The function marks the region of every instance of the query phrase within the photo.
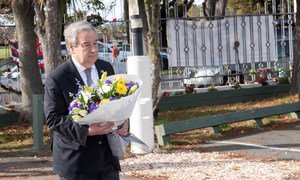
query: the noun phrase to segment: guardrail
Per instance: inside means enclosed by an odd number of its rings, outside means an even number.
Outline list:
[[[228,90],[220,91],[208,92],[182,95],[166,96],[161,97],[158,107],[159,111],[165,111],[178,109],[185,108],[189,108],[202,106],[213,105],[242,102],[246,101],[255,100],[276,96],[279,94],[287,93],[290,89],[290,84],[280,84],[282,85],[271,86],[267,86],[248,88],[244,88]]]
[[[4,127],[9,126],[14,124],[19,123],[19,119],[20,113],[18,112],[8,112],[10,113],[0,114],[0,127]]]
[[[33,130],[33,149],[39,150],[43,148],[44,144],[43,139],[43,124],[44,120],[43,109],[43,94],[33,94],[32,100],[33,106],[33,116],[31,121]],[[6,112],[0,114],[0,127],[4,127],[19,123],[20,121],[20,112],[18,112],[13,109],[8,108],[4,106],[0,105],[0,109],[2,109]]]
[[[4,127],[9,126],[20,122],[19,121],[20,112],[17,112],[12,108],[8,106],[2,105],[4,104],[0,104],[0,127]],[[4,102],[8,102],[8,99],[12,99],[12,97],[5,97],[7,96],[11,93],[9,92],[0,92],[0,101]]]
[[[220,131],[220,125],[236,122],[250,120],[254,119],[258,126],[262,126],[262,118],[271,116],[276,115],[291,113],[293,113],[293,117],[297,118],[300,117],[300,102],[293,103],[280,105],[270,107],[260,108],[252,110],[248,110],[236,112],[233,112],[209,116],[195,118],[182,121],[173,122],[161,125],[155,126],[155,130],[158,142],[158,144],[164,146],[169,145],[171,141],[170,136],[172,134],[179,133],[192,130],[209,127],[213,127],[214,132],[217,133]]]

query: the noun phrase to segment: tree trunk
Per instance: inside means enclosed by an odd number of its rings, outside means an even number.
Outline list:
[[[32,120],[32,94],[39,94],[43,93],[43,85],[41,80],[41,76],[39,72],[36,50],[36,37],[34,31],[34,11],[32,1],[28,0],[21,1],[17,0],[13,0],[12,5],[15,20],[16,28],[18,43],[18,48],[20,63],[19,62],[20,68],[20,77],[22,97],[22,105],[21,118],[24,120]]]
[[[205,16],[207,20],[213,20],[215,15],[215,11],[217,2],[217,0],[205,0],[203,3],[203,10],[204,16]]]
[[[123,13],[124,20],[129,21],[129,11],[128,0],[124,0],[123,3],[124,4],[123,8],[125,9],[123,9],[124,15]],[[129,23],[126,23],[126,30],[127,38],[126,36],[127,40],[127,44],[130,44],[130,32]]]
[[[155,110],[159,101],[158,92],[158,90],[160,82],[160,70],[161,72],[160,63],[161,57],[159,51],[158,26],[159,20],[159,16],[157,16],[160,12],[160,1],[158,0],[151,0],[146,3],[149,14],[149,21],[149,31],[147,36],[148,42],[149,54],[151,62],[151,72],[153,84],[152,87],[152,91],[153,109]]]
[[[296,44],[294,54],[293,70],[292,73],[293,74],[292,78],[291,93],[295,93],[298,92],[298,97],[300,102],[300,78],[298,78],[300,75],[300,51],[298,51],[296,50],[300,48],[300,12],[299,9],[296,13],[296,18],[297,20],[295,26],[295,40]],[[300,7],[300,1],[297,1],[297,7]]]
[[[45,63],[45,76],[51,73],[56,67],[62,63],[61,54],[61,45],[60,45],[62,22],[62,17],[60,9],[60,3],[56,0],[47,0],[45,6],[39,4],[39,0],[35,0],[35,11],[37,15],[37,21],[36,32],[38,36],[42,46],[44,63]]]
[[[216,11],[215,16],[216,16],[220,17],[225,15],[225,11],[228,0],[219,0],[217,3],[216,7]],[[219,17],[218,19],[220,19]]]

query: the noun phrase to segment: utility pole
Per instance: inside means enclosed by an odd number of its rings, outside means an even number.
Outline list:
[[[127,62],[127,72],[131,75],[135,75],[142,80],[143,83],[141,87],[140,94],[135,105],[132,115],[130,118],[130,130],[132,134],[133,134],[145,143],[148,147],[142,145],[134,142],[131,143],[131,152],[138,154],[144,154],[152,152],[154,148],[154,131],[152,99],[152,80],[150,72],[150,61],[149,56],[144,56],[143,47],[143,25],[141,17],[139,11],[138,0],[128,0],[131,32],[131,56],[128,57]]]
[[[131,46],[132,48],[131,55],[136,56],[140,56],[144,55],[143,50],[143,24],[139,11],[138,7],[137,0],[128,0],[129,7],[129,13],[131,32]]]

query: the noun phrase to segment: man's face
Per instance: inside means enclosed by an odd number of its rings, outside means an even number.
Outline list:
[[[92,66],[94,64],[98,57],[98,49],[97,36],[95,32],[90,30],[86,30],[88,31],[82,31],[78,33],[77,40],[77,45],[75,46],[70,45],[70,48],[72,56],[74,56],[77,61],[83,66],[87,68]]]

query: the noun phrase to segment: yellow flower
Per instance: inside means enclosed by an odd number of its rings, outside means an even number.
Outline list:
[[[126,81],[120,76],[118,79],[117,83],[120,84],[118,83],[125,85]]]
[[[102,84],[103,84],[107,76],[107,72],[106,71],[102,73],[104,74],[101,75],[101,80]]]
[[[76,121],[82,118],[81,116],[76,114],[77,115],[73,115],[71,116],[73,120],[73,121],[77,122]]]
[[[130,89],[128,95],[131,95],[132,94],[137,90],[138,86],[137,85],[133,85]]]
[[[102,99],[100,103],[101,104],[111,101],[108,99]]]
[[[92,94],[93,93],[93,89],[91,87],[87,86],[83,86],[84,90],[89,94]]]
[[[127,86],[126,88],[125,84],[121,83],[118,82],[116,87],[116,91],[118,94],[125,95],[127,91]]]
[[[75,114],[79,114],[79,113],[81,109],[76,107],[75,106],[72,110],[73,113]]]
[[[88,113],[88,111],[86,110],[80,110],[79,113],[79,115],[83,117],[87,115]]]

